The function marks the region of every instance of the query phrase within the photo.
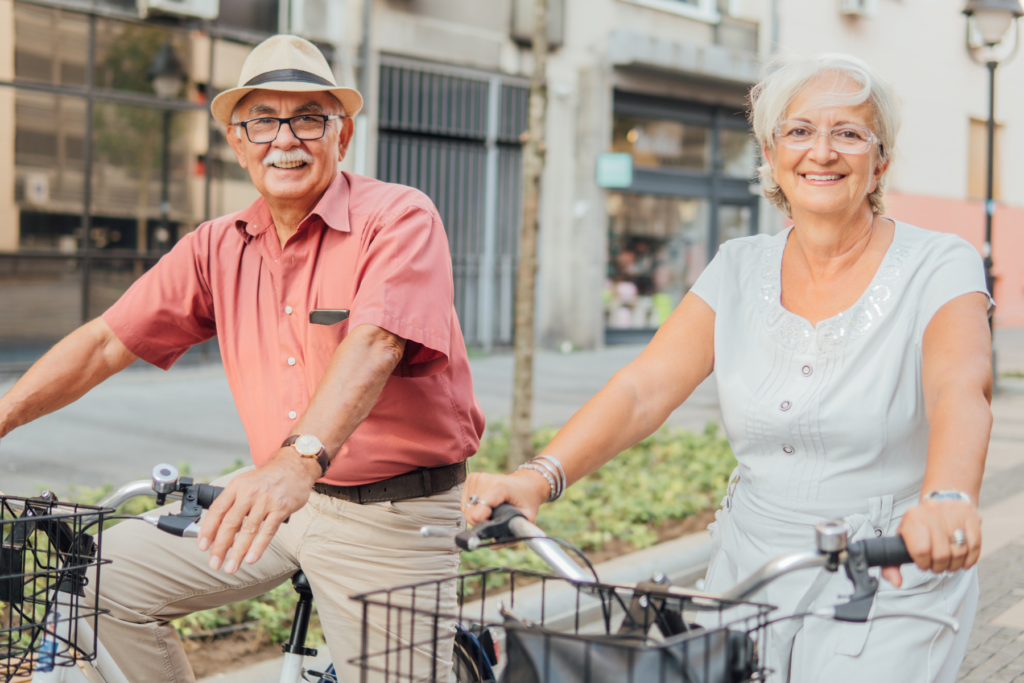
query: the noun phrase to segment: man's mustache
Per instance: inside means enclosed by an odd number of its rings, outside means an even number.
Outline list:
[[[274,148],[263,158],[262,163],[265,167],[278,164],[300,162],[311,164],[315,161],[314,157],[300,148],[296,148],[285,150]]]

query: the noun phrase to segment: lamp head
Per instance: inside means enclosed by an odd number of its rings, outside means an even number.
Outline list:
[[[1018,18],[1024,15],[1020,0],[968,0],[963,12],[974,24],[986,45],[992,46],[1001,42],[1013,22]]]
[[[172,99],[177,97],[185,83],[186,74],[169,41],[161,46],[156,54],[147,71],[147,77],[150,81],[155,92],[162,99]]]

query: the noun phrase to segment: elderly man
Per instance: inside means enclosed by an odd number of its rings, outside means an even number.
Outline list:
[[[139,357],[166,370],[192,345],[217,335],[230,387],[246,430],[255,467],[236,472],[204,520],[198,542],[175,538],[146,525],[122,524],[104,535],[104,554],[115,562],[104,570],[100,605],[111,612],[100,620],[100,635],[130,682],[191,681],[195,678],[169,620],[191,613],[262,594],[302,568],[310,580],[329,649],[345,681],[345,660],[359,654],[360,616],[349,594],[437,578],[457,572],[458,556],[446,539],[421,539],[420,524],[463,525],[459,501],[466,461],[477,449],[484,422],[473,392],[466,351],[453,306],[451,262],[442,221],[430,200],[418,191],[336,171],[353,133],[353,118],[363,103],[358,91],[337,87],[326,61],[314,45],[293,36],[275,36],[255,48],[244,63],[238,88],[221,93],[212,104],[214,117],[228,128],[228,141],[262,196],[246,210],[208,222],[186,237],[99,319],[83,326],[52,349],[0,401],[0,435],[73,401]]]

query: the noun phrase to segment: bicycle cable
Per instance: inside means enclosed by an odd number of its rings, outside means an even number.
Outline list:
[[[548,540],[562,546],[571,551],[581,559],[591,574],[594,578],[595,583],[600,583],[600,580],[594,567],[583,551],[573,544],[562,539],[546,536],[531,536],[527,537],[516,537],[514,541],[541,540]],[[476,549],[483,549],[495,545],[500,545],[510,542],[505,540],[499,540],[485,545],[480,546]]]
[[[101,519],[96,520],[83,527],[80,533],[83,533],[91,527],[103,522],[112,520],[129,519],[133,519],[145,521],[142,516],[134,515],[111,515],[109,516],[105,516]]]

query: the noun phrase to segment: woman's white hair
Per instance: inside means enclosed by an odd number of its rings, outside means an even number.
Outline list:
[[[779,54],[767,61],[763,68],[761,81],[750,90],[750,117],[759,149],[775,150],[775,127],[783,120],[792,101],[810,84],[831,81],[831,86],[807,104],[814,107],[856,106],[866,102],[872,107],[874,118],[873,130],[881,144],[870,152],[877,155],[877,163],[885,163],[894,157],[896,139],[901,123],[900,103],[892,86],[877,76],[863,60],[843,54],[828,54],[813,58]],[[758,169],[764,196],[784,213],[791,218],[790,203],[773,177],[770,165],[766,161]],[[886,211],[885,195],[888,167],[868,197],[873,213],[880,214]],[[851,80],[861,88],[851,91],[848,84]]]

